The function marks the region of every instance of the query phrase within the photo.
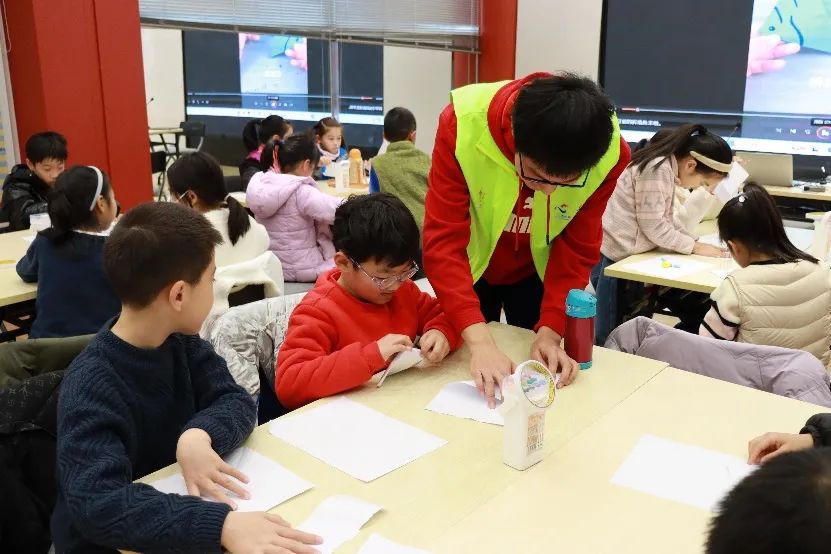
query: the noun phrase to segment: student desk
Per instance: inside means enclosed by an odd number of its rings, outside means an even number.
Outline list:
[[[23,282],[18,275],[15,268],[18,260],[24,256],[31,243],[23,238],[32,237],[36,234],[30,230],[0,234],[0,308],[36,298],[37,285]]]
[[[338,552],[355,553],[372,533],[379,533],[394,541],[423,548],[463,518],[507,488],[523,474],[502,464],[502,431],[500,427],[428,412],[424,408],[443,385],[449,382],[468,379],[469,350],[465,346],[435,369],[413,369],[389,377],[379,390],[373,382],[348,394],[351,399],[445,439],[449,442],[432,453],[370,483],[364,483],[324,463],[270,435],[265,424],[256,430],[246,444],[277,461],[314,485],[313,489],[279,506],[275,511],[295,524],[301,523],[323,499],[336,494],[354,495],[382,506],[384,510],[369,521],[357,538],[345,544]],[[595,367],[582,373],[574,384],[560,391],[548,415],[545,448],[549,456],[623,401],[665,368],[667,364],[599,348],[595,348]],[[501,324],[489,324],[496,341],[515,362],[527,360],[533,336],[532,332]],[[481,529],[475,541],[478,548],[485,547],[492,541],[495,528]],[[168,467],[141,481],[148,481],[170,474],[175,469]],[[513,520],[522,516],[523,503],[516,503]],[[328,400],[323,399],[302,409],[308,409]],[[550,515],[557,521],[556,510]]]
[[[819,202],[831,202],[831,191],[827,186],[824,192],[814,192],[804,191],[802,186],[792,187],[770,186],[765,186],[766,190],[774,197],[789,198]]]
[[[369,193],[368,187],[360,188],[349,188],[345,190],[336,190],[333,186],[329,186],[327,181],[317,181],[318,189],[329,195],[339,197],[345,198],[353,194],[360,195],[364,195]],[[246,192],[233,192],[229,194],[243,205],[242,206],[247,208]]]
[[[511,485],[425,547],[433,553],[484,552],[582,552],[596,554],[636,553],[643,554],[701,554],[710,514],[703,510],[614,485],[610,481],[639,438],[646,433],[746,458],[748,441],[767,431],[798,432],[809,417],[824,408],[674,369],[668,367],[583,432],[526,472]],[[555,411],[548,424],[563,425]]]

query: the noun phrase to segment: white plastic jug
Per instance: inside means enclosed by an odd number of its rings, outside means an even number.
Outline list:
[[[543,454],[546,409],[553,403],[556,389],[556,381],[544,364],[533,359],[519,364],[514,373],[503,380],[501,385],[502,403],[498,409],[504,419],[503,461],[507,465],[519,470],[524,470],[541,461]]]

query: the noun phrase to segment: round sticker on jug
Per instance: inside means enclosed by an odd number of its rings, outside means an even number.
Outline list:
[[[519,376],[520,382],[520,386],[526,398],[534,405],[540,408],[545,408],[551,405],[554,399],[556,389],[555,384],[555,380],[550,372],[542,362],[531,360],[522,363],[517,367],[516,372]]]

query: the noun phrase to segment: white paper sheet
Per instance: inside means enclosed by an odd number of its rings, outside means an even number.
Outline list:
[[[421,363],[424,359],[419,348],[412,348],[411,350],[398,353],[393,359],[387,368],[382,372],[382,376],[378,382],[377,387],[381,387],[388,376],[396,374],[411,368]]]
[[[297,527],[300,530],[318,535],[324,539],[323,545],[315,545],[314,548],[324,554],[332,553],[345,542],[355,537],[366,522],[381,509],[381,507],[352,496],[338,495],[325,499],[304,522]]]
[[[787,236],[796,247],[806,252],[812,245],[814,238],[814,230],[786,226],[785,231]],[[715,246],[724,248],[725,244],[720,241],[718,234],[709,234],[699,238],[697,241]]]
[[[385,538],[378,534],[372,534],[367,541],[358,552],[358,554],[429,554],[428,551],[409,546],[397,544]]]
[[[444,445],[447,441],[390,417],[344,397],[339,398],[295,415],[284,416],[273,421],[269,426],[270,433],[322,461],[362,481],[369,482],[409,463]]]
[[[252,497],[248,500],[242,499],[232,493],[228,494],[237,504],[239,512],[266,511],[312,488],[311,484],[297,476],[278,463],[248,448],[242,447],[225,457],[225,461],[242,472],[249,478],[250,482],[242,485]],[[162,492],[172,494],[189,495],[181,472],[148,484]]]
[[[715,264],[707,263],[691,259],[678,256],[662,256],[625,265],[624,267],[629,270],[650,275],[659,276],[665,278],[677,278],[709,269]]]
[[[688,445],[647,434],[643,435],[612,478],[614,484],[711,511],[716,509],[720,500],[743,478],[755,468],[737,457],[696,446]]]
[[[715,275],[721,279],[725,279],[732,271],[731,269],[714,269],[710,272]]]
[[[33,242],[36,236],[37,235],[28,235],[20,238],[24,239],[23,240],[30,243]]]
[[[698,242],[712,245],[717,247],[724,248],[725,244],[721,241],[717,233],[713,233],[699,237]]]
[[[490,409],[484,397],[478,390],[473,381],[460,381],[446,384],[424,409],[438,413],[496,425],[504,425],[504,417],[495,409]]]
[[[739,163],[733,163],[731,169],[726,178],[721,181],[714,190],[714,195],[718,197],[721,202],[725,203],[738,194],[738,190],[741,185],[749,176],[747,170]]]

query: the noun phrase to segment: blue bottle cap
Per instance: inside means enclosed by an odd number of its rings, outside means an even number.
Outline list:
[[[596,312],[597,298],[593,295],[581,289],[573,289],[567,294],[566,305],[566,315],[570,317],[583,318],[590,318],[596,316]]]

